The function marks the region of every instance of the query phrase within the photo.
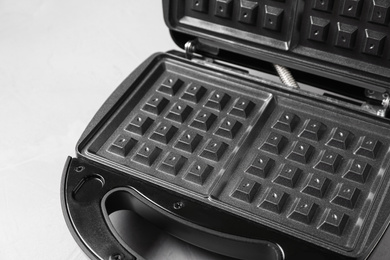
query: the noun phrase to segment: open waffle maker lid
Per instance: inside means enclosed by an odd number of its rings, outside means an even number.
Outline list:
[[[247,0],[234,1],[230,0],[192,0],[186,1],[171,0],[163,2],[165,20],[176,43],[183,48],[187,40],[196,39],[206,45],[222,51],[213,53],[214,57],[225,59],[233,53],[281,65],[301,71],[364,88],[384,92],[390,88],[390,1],[335,0],[315,0],[311,1],[297,0],[290,1],[282,0],[251,1]]]
[[[62,206],[69,226],[78,242],[90,256],[100,255],[104,259],[123,259],[109,256],[119,248],[138,257],[135,251],[122,249],[123,244],[107,219],[110,214],[125,207],[155,220],[156,214],[169,222],[168,228],[193,239],[187,228],[207,227],[208,234],[231,232],[245,238],[255,238],[257,242],[241,244],[274,250],[281,260],[282,251],[298,255],[309,248],[326,259],[365,259],[379,242],[390,221],[390,125],[388,120],[359,111],[355,106],[343,104],[303,91],[284,88],[279,84],[241,72],[186,59],[176,52],[154,54],[136,69],[113,93],[95,115],[81,137],[76,148],[77,158],[68,159],[63,176]],[[308,76],[311,82],[327,78],[320,85],[331,83],[333,88],[349,87],[349,93],[362,88],[382,92],[390,92],[390,0],[261,0],[163,0],[164,17],[175,43],[188,51],[187,42],[196,44],[195,53],[231,63],[253,67],[271,63],[282,65]],[[215,244],[198,235],[197,243],[206,244],[205,249]],[[235,253],[239,248],[221,243],[221,247]],[[184,211],[176,201],[184,202]]]

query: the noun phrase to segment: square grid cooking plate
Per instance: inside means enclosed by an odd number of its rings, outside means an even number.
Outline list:
[[[100,130],[82,150],[82,154],[93,160],[109,165],[126,173],[163,186],[179,193],[194,197],[201,201],[220,207],[255,221],[311,241],[327,244],[351,252],[364,235],[363,228],[370,225],[375,210],[372,206],[375,198],[384,195],[378,193],[381,184],[388,174],[389,150],[389,128],[376,126],[367,118],[318,102],[279,93],[250,80],[245,80],[198,66],[179,62],[173,59],[165,59],[158,64],[127,98]]]

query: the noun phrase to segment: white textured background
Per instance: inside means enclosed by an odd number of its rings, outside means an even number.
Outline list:
[[[166,51],[177,47],[173,44],[163,20],[161,1],[106,0],[0,0],[0,178],[0,259],[87,259],[69,233],[63,218],[60,205],[60,182],[63,166],[68,155],[74,155],[74,147],[80,135],[93,115],[108,96],[130,72],[151,54],[158,51]]]

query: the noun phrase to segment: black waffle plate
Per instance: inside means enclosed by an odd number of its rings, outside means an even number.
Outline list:
[[[136,177],[225,210],[315,244],[343,252],[359,253],[363,247],[380,209],[377,199],[384,196],[383,184],[389,180],[389,135],[390,125],[386,122],[328,102],[323,97],[303,96],[297,92],[282,89],[278,85],[247,75],[213,69],[171,56],[160,55],[142,77],[135,82],[117,104],[109,104],[115,108],[81,144],[78,148],[82,156]]]

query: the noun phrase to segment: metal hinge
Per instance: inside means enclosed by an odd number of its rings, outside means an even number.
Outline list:
[[[196,52],[201,53],[207,53],[215,55],[217,55],[219,51],[219,49],[197,39],[186,42],[184,46],[186,58],[189,59],[193,59],[194,55]],[[279,76],[281,81],[286,85],[292,88],[300,89],[299,88],[299,86],[287,68],[276,64],[274,64],[274,67]],[[213,63],[213,59],[203,57],[203,59],[201,63],[207,62],[208,63]]]
[[[199,39],[194,39],[196,40],[192,40],[185,43],[184,47],[186,55],[186,58],[191,59],[194,55],[196,53],[204,53],[214,55],[218,55],[219,51],[219,49],[204,41],[200,41]]]
[[[373,102],[366,102],[361,105],[362,109],[369,113],[374,114],[381,117],[387,117],[390,113],[390,97],[389,93],[385,92],[384,93],[366,89],[365,92],[365,96],[370,99],[374,101],[376,100],[378,104],[373,104]]]
[[[212,58],[211,58],[206,55],[200,55],[203,54],[209,54],[218,55],[219,49],[206,44],[197,40],[187,41],[184,47],[185,53],[186,58],[196,63],[212,68],[225,71],[233,71],[240,74],[248,74],[249,72],[245,70],[227,65],[220,62],[216,61]]]
[[[196,44],[194,39],[193,41],[189,41],[185,43],[184,47],[186,56],[187,59],[191,59],[193,57],[193,53],[194,55],[196,48]]]

